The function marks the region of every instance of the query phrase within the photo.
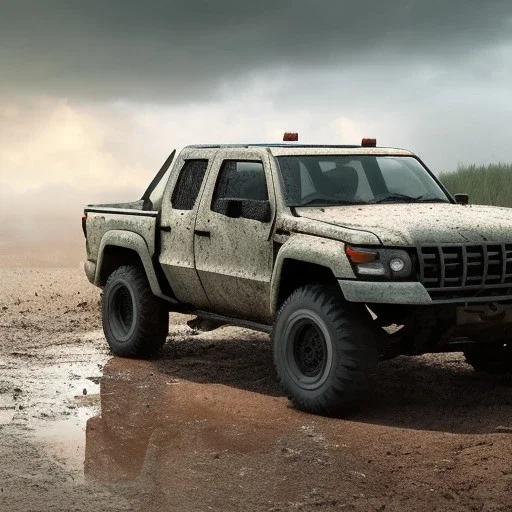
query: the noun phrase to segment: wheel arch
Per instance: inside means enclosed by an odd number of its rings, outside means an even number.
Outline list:
[[[293,235],[280,249],[277,256],[271,283],[271,314],[275,315],[283,301],[297,288],[305,284],[319,282],[338,286],[337,278],[355,278],[353,270],[345,255],[343,242],[306,235]]]
[[[286,258],[283,262],[279,281],[275,296],[272,297],[273,301],[272,307],[276,312],[289,295],[296,289],[304,285],[311,283],[337,284],[336,280],[332,271],[329,267],[306,261],[290,258]]]
[[[169,298],[163,292],[154,268],[152,256],[144,238],[137,233],[118,230],[107,231],[101,240],[94,284],[101,287],[104,286],[109,275],[117,268],[124,265],[134,265],[141,266],[144,270],[153,294],[161,298]]]

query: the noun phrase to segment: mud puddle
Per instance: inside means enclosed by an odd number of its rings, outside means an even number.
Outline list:
[[[0,356],[0,427],[5,435],[11,434],[35,446],[37,450],[70,473],[73,479],[83,479],[83,468],[85,453],[85,429],[87,420],[100,412],[99,383],[104,365],[111,356],[97,343],[91,343],[103,334],[99,331],[88,333],[81,337],[81,343],[60,344],[21,353],[15,352]]]

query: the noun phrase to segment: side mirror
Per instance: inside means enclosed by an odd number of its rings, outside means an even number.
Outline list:
[[[241,201],[242,203],[242,212],[241,217],[258,221],[264,223],[271,221],[271,209],[269,200],[258,200],[250,199]]]
[[[453,195],[457,203],[463,205],[468,205],[469,201],[469,195],[466,193],[458,193]]]
[[[231,218],[244,218],[254,220],[261,222],[269,222],[271,219],[271,209],[269,200],[239,199],[226,199],[216,199],[212,209],[216,212]]]
[[[240,218],[242,211],[242,205],[240,200],[234,199],[226,199],[217,199],[213,205],[212,210],[218,213],[231,218]]]

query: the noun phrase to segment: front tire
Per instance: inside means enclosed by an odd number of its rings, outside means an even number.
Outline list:
[[[495,374],[499,374],[512,373],[512,344],[508,343],[501,343],[490,346],[482,345],[476,345],[467,349],[464,353],[466,362],[472,366],[476,372]]]
[[[338,415],[347,412],[364,401],[367,397],[378,359],[375,339],[369,326],[370,318],[363,309],[351,304],[344,303],[340,293],[336,288],[319,285],[308,285],[295,290],[283,304],[277,316],[273,332],[274,362],[283,387],[293,404],[299,409],[317,414]]]
[[[165,343],[168,332],[169,315],[165,304],[153,295],[145,274],[141,268],[136,266],[121,266],[110,275],[104,288],[102,303],[102,317],[104,334],[113,354],[124,357],[145,358],[155,355]]]

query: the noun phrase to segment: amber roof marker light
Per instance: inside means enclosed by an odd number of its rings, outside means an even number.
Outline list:
[[[298,142],[298,133],[296,132],[285,132],[283,137],[283,141],[286,142]]]
[[[376,138],[363,138],[361,144],[362,147],[376,147],[377,143]]]

